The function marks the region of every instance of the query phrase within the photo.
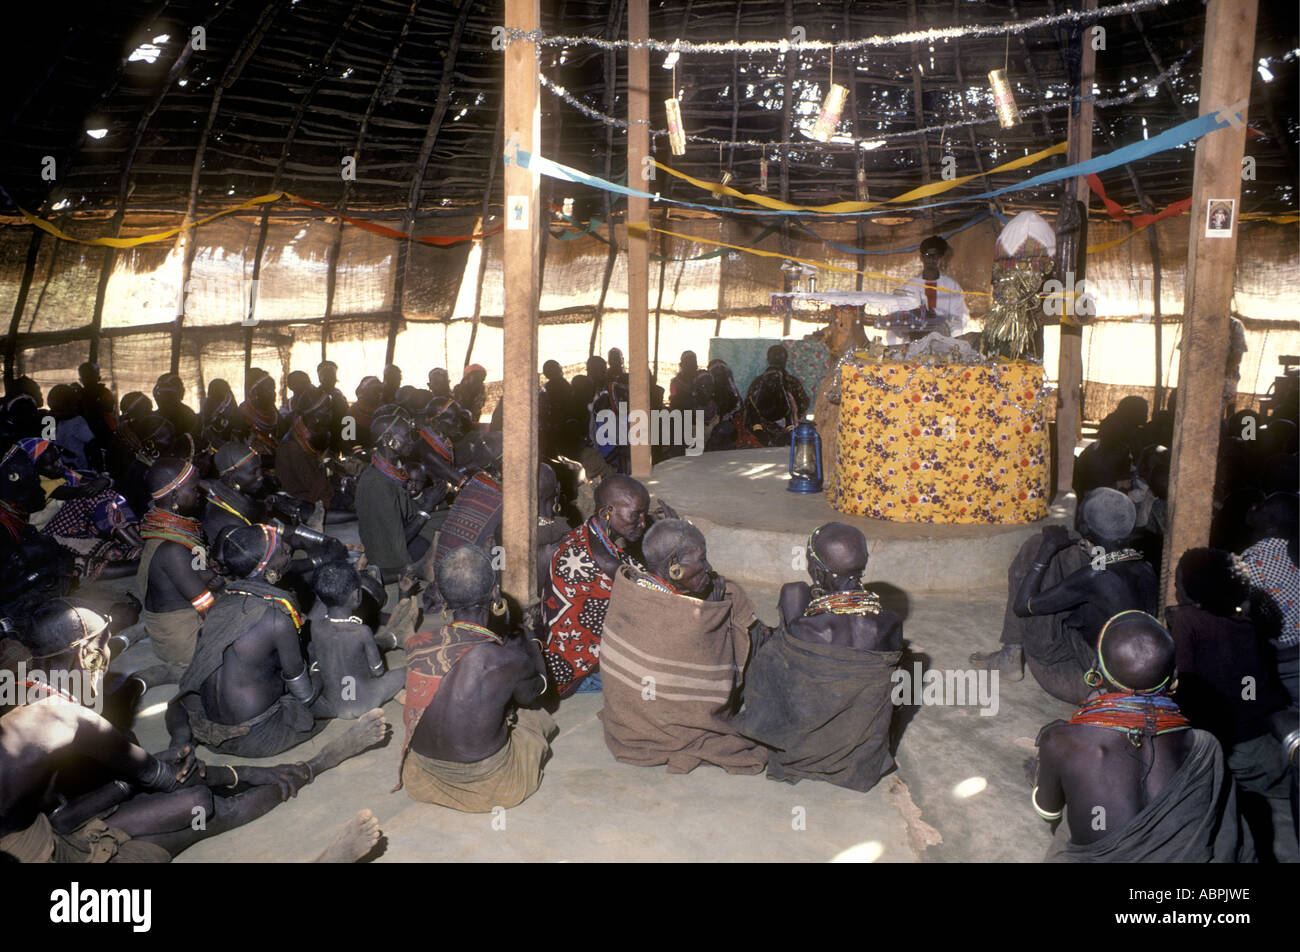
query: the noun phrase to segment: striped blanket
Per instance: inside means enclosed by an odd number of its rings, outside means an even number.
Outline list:
[[[702,763],[715,764],[730,773],[751,774],[761,771],[766,763],[766,749],[736,733],[733,722],[740,705],[741,676],[750,650],[749,628],[756,619],[752,604],[740,588],[729,582],[724,600],[707,602],[638,585],[635,572],[624,566],[616,576],[605,619],[601,652],[605,705],[600,714],[607,746],[620,762],[646,766],[666,764],[670,773],[687,773]]]

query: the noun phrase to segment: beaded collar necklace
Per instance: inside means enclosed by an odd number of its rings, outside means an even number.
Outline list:
[[[449,628],[456,628],[473,633],[490,640],[499,645],[504,645],[504,639],[485,627],[473,623],[462,621],[453,621],[446,626]]]

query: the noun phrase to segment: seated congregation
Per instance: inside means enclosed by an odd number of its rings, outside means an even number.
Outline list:
[[[285,380],[291,397],[277,409],[275,379],[254,371],[242,405],[224,381],[212,381],[199,414],[184,405],[184,382],[165,373],[153,393],[114,398],[88,363],[78,384],[51,390],[48,415],[33,381],[18,381],[0,416],[1,670],[46,673],[21,695],[0,701],[0,854],[25,862],[166,861],[196,842],[261,817],[333,767],[389,740],[384,704],[402,704],[401,748],[395,783],[412,801],[479,814],[544,795],[558,708],[578,693],[601,692],[603,740],[617,762],[687,774],[703,764],[789,783],[818,780],[865,794],[896,766],[894,678],[907,650],[902,619],[865,582],[869,544],[860,529],[834,521],[813,528],[806,545],[807,576],[783,585],[770,629],[741,585],[714,572],[703,532],[627,473],[626,447],[600,441],[592,414],[626,401],[627,376],[617,349],[570,382],[553,360],[542,369],[536,567],[541,603],[522,607],[501,594],[502,444],[498,418],[482,427],[486,371],[472,364],[454,389],[441,367],[428,373],[428,389],[402,386],[399,367],[363,380],[349,406],[331,363]],[[972,660],[1017,681],[1026,666],[1043,690],[1078,709],[1040,732],[1027,807],[1058,826],[1048,858],[1073,861],[1252,860],[1263,851],[1273,801],[1289,801],[1295,838],[1297,722],[1296,426],[1279,412],[1244,446],[1226,423],[1214,548],[1188,550],[1175,565],[1179,601],[1165,629],[1155,618],[1168,486],[1167,422],[1126,401],[1076,465],[1082,494],[1074,529],[1050,524],[1026,543],[1011,565],[1001,648]],[[708,448],[775,442],[809,407],[778,346],[742,401],[725,365],[698,370],[691,353],[670,388],[669,407],[705,411]],[[131,722],[146,690],[175,684],[165,714],[169,746],[150,754],[137,745]],[[320,854],[321,861],[354,861],[372,853],[380,832],[364,810]],[[310,758],[292,754],[337,718],[356,722]],[[157,662],[123,670],[123,653],[147,643]],[[1110,817],[1104,831],[1090,823],[1096,804]],[[189,825],[195,808],[210,818],[200,831]],[[207,765],[204,751],[240,760]]]

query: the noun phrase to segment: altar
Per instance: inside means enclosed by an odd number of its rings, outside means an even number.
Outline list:
[[[843,363],[835,459],[822,461],[830,476],[826,497],[833,508],[847,514],[903,522],[938,523],[1030,523],[1048,515],[1050,448],[1046,414],[1043,366],[1025,362],[986,364],[901,362],[858,358]]]

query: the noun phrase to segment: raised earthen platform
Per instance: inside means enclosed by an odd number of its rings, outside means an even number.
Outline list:
[[[1025,539],[1048,523],[1068,523],[1073,517],[1073,496],[1068,496],[1054,504],[1047,519],[1027,525],[954,525],[902,523],[845,515],[829,507],[824,494],[788,493],[788,448],[768,448],[712,453],[673,459],[656,466],[646,486],[706,533],[709,559],[720,574],[775,584],[804,576],[802,557],[810,532],[823,522],[838,521],[858,527],[867,537],[871,558],[866,576],[870,582],[893,586],[907,592],[952,592],[1005,589],[1007,569]]]

